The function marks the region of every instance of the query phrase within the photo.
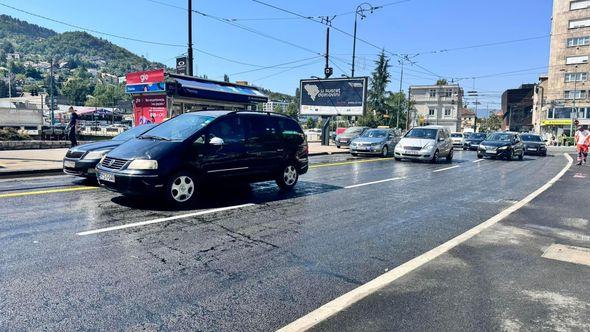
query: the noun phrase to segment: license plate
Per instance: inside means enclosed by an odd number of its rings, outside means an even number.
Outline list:
[[[75,163],[74,161],[70,161],[66,160],[65,162],[64,160],[64,167],[69,168],[75,168]]]
[[[346,143],[348,141],[345,139],[340,139],[340,142]]]
[[[110,182],[114,183],[115,181],[115,177],[113,174],[107,173],[101,173],[103,172],[99,173],[99,180],[103,181]]]
[[[492,154],[496,154],[496,150],[491,149],[487,149],[486,152],[487,153]]]
[[[528,148],[528,151],[535,151],[538,149],[534,148]]]
[[[406,151],[406,154],[411,155],[416,155],[414,156],[420,155],[420,153],[416,151]]]

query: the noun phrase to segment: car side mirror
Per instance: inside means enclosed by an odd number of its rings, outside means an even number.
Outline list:
[[[441,142],[445,141],[445,138],[443,137],[441,137],[437,139],[439,140],[437,141]]]
[[[210,139],[210,145],[219,147],[224,145],[224,140],[218,137],[214,137]]]

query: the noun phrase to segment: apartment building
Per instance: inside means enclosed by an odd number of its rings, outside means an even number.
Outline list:
[[[275,112],[280,110],[281,113],[287,112],[286,111],[289,104],[288,102],[280,101],[275,101],[271,100],[263,105],[263,111],[266,112]]]
[[[415,124],[420,125],[438,125],[446,127],[452,132],[456,132],[460,130],[461,126],[461,113],[460,111],[463,107],[463,100],[464,90],[457,84],[447,84],[445,85],[430,85],[410,86],[409,93],[409,98],[414,104],[414,114]]]
[[[550,57],[548,77],[544,97],[547,101],[542,110],[543,114],[540,128],[542,133],[551,133],[557,136],[563,133],[567,135],[571,134],[570,129],[574,119],[578,118],[582,124],[590,125],[590,106],[588,73],[590,72],[590,0],[554,0],[553,9],[552,29],[550,47]]]

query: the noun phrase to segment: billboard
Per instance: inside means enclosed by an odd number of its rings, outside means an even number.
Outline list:
[[[180,57],[176,58],[176,73],[179,74],[186,75],[187,69],[187,58],[185,55],[184,57]]]
[[[166,94],[158,95],[153,95],[150,94],[146,95],[138,95],[133,97],[133,103],[134,121],[135,125],[147,124],[150,123],[162,123],[167,116],[166,98]]]
[[[165,79],[165,74],[164,69],[156,69],[158,70],[153,70],[137,72],[134,72],[126,74],[126,84],[128,85],[141,84],[145,84],[163,82]]]
[[[368,78],[366,77],[360,77],[356,78],[326,79],[311,79],[301,80],[300,85],[300,115],[311,115],[324,116],[338,115],[359,116],[364,114],[365,108]]]

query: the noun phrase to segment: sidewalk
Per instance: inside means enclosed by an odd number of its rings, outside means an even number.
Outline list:
[[[533,331],[545,330],[570,331],[590,331],[590,288],[588,284],[590,268],[590,207],[588,198],[590,182],[590,166],[574,166],[551,187],[528,204],[474,237],[371,294],[316,326],[316,331],[418,331],[451,331],[514,330]]]
[[[62,168],[62,161],[68,149],[63,148],[61,149],[47,149],[25,150],[0,150],[0,176],[41,173],[50,172],[61,172]],[[309,153],[311,156],[318,155],[323,155],[339,153],[348,153],[348,149],[338,149],[333,145],[327,146],[323,146],[319,143],[309,143]]]

